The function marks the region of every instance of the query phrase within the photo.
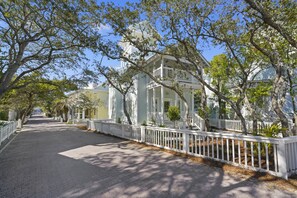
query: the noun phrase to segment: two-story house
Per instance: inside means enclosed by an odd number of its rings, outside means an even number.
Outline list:
[[[154,54],[150,54],[142,67],[144,67],[159,81],[157,82],[144,73],[140,73],[134,76],[134,85],[129,94],[128,95],[128,111],[131,117],[132,123],[138,125],[144,123],[152,123],[156,125],[164,125],[168,126],[172,124],[167,117],[168,108],[171,106],[176,106],[180,108],[181,116],[184,119],[187,105],[188,107],[190,117],[195,118],[199,122],[204,122],[196,113],[195,115],[194,94],[196,90],[201,89],[201,85],[195,78],[185,71],[176,66],[177,62],[174,57],[166,55]],[[109,117],[116,121],[118,120],[125,121],[125,117],[123,113],[122,95],[112,87],[109,88]],[[124,51],[128,55],[133,54],[137,49],[127,42],[122,42],[121,45]],[[163,84],[171,86],[175,85],[182,89],[184,98],[186,99],[186,103],[180,98],[176,92]],[[143,29],[138,31],[139,25],[149,25],[144,23],[131,27],[134,34],[143,34]],[[208,65],[207,61],[201,56],[202,62],[201,64]],[[122,68],[127,65],[123,60],[121,63]],[[183,64],[191,64],[186,61],[180,60],[178,61],[183,61]],[[201,128],[199,123],[197,128]]]

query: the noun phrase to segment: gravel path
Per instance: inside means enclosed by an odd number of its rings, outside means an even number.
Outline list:
[[[241,178],[237,175],[226,174],[220,169],[194,163],[186,159],[178,157],[159,151],[150,150],[117,138],[82,131],[72,126],[56,122],[48,118],[34,117],[29,122],[24,129],[0,155],[0,198],[8,197],[12,198],[19,197],[23,198],[62,197],[157,197],[242,197],[296,197],[296,194],[270,189],[252,179]]]

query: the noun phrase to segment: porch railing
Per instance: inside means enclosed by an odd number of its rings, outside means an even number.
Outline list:
[[[214,127],[218,129],[233,130],[231,131],[241,132],[242,130],[242,125],[240,120],[236,120],[218,119],[209,119],[210,126]],[[270,126],[274,123],[272,122],[258,122],[257,124],[257,128],[260,129],[264,128],[265,127]],[[251,121],[246,121],[246,124],[248,131],[252,131],[253,129],[253,122]]]
[[[0,126],[0,144],[9,138],[10,138],[11,135],[16,132],[17,128],[17,123],[18,125],[17,121],[12,121],[8,122],[1,122],[4,124]]]
[[[249,136],[237,134],[230,134],[222,132],[208,132],[185,130],[156,127],[136,127],[129,125],[118,124],[99,121],[95,121],[94,124],[95,129],[100,132],[128,139],[137,141],[178,152],[186,153],[190,155],[202,157],[242,167],[242,168],[266,172],[286,179],[292,174],[297,172],[297,136],[284,138],[269,138],[257,136]]]
[[[198,127],[201,131],[204,131],[205,129],[205,120],[198,115],[199,114],[194,113],[193,116],[192,121],[192,125],[194,125]]]

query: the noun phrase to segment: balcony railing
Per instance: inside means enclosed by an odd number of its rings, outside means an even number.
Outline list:
[[[185,71],[171,68],[167,67],[163,67],[163,72],[161,72],[161,67],[157,68],[158,69],[153,70],[153,76],[157,78],[166,81],[166,80],[170,80],[170,81],[174,79],[174,80],[179,81],[191,83],[189,82],[197,82],[197,80],[190,75],[190,74]],[[151,81],[153,81],[152,79]]]

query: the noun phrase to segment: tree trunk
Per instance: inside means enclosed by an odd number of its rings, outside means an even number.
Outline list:
[[[203,118],[205,122],[205,131],[209,131],[210,130],[210,126],[208,118],[207,100],[207,97],[205,87],[206,86],[202,85],[202,90],[201,105],[203,112]]]
[[[284,69],[281,65],[277,68],[276,69],[276,77],[274,81],[272,95],[272,106],[275,112],[279,118],[282,126],[282,128],[284,128],[288,129],[289,127],[288,119],[282,109],[283,107],[283,101],[285,101],[286,93],[287,89],[285,76],[284,75],[286,71]],[[288,136],[288,134],[284,134],[287,136]]]
[[[241,113],[237,113],[237,115],[241,121],[242,127],[242,131],[245,136],[246,134],[247,136],[248,132],[246,125],[246,121],[242,114]]]
[[[242,133],[245,135],[247,135],[248,132],[246,124],[246,121],[241,112],[241,108],[239,106],[231,104],[233,105],[231,106],[232,108],[235,112],[238,117],[241,121],[242,127]]]
[[[296,106],[297,106],[295,98],[296,95],[294,89],[294,84],[292,79],[292,75],[294,75],[294,73],[290,73],[293,72],[294,72],[294,70],[290,72],[289,68],[287,71],[289,83],[289,91],[291,98],[293,114],[294,114],[293,117],[294,115],[293,119],[293,123],[295,127],[294,127],[296,130],[297,126],[297,111]]]
[[[132,125],[132,122],[129,114],[127,110],[126,97],[126,96],[124,93],[122,96],[123,106],[123,110],[129,124]]]
[[[253,119],[253,132],[257,134],[258,134],[258,130],[257,123],[258,120],[257,119]]]
[[[179,91],[174,90],[178,95],[183,102],[184,102],[185,108],[185,115],[184,119],[186,122],[188,127],[190,126],[189,115],[189,106],[187,102],[185,96],[184,98],[183,93],[177,92]]]

